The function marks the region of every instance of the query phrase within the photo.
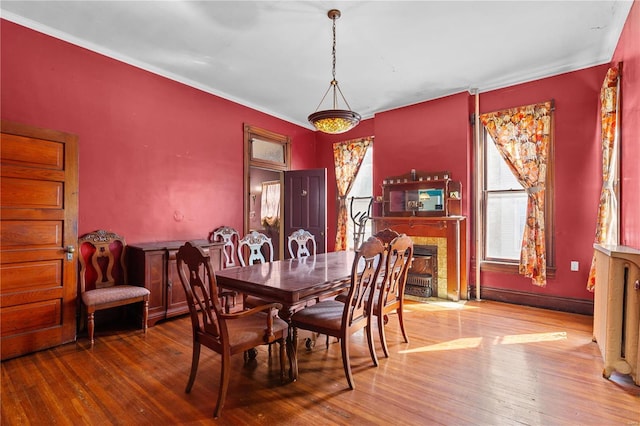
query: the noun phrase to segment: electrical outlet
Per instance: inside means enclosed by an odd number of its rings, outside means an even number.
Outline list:
[[[579,262],[577,261],[571,261],[570,271],[578,271],[579,269]]]

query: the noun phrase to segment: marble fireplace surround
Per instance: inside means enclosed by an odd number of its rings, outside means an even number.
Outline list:
[[[461,216],[445,216],[443,217],[374,217],[372,221],[375,233],[387,228],[392,229],[399,233],[403,233],[410,236],[415,245],[430,245],[437,246],[437,256],[438,268],[437,285],[438,297],[454,301],[469,299],[467,281],[466,218]]]

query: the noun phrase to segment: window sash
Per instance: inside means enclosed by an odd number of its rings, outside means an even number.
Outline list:
[[[487,165],[489,155],[494,155],[493,159],[498,159],[503,162],[506,161],[501,157],[496,146],[486,146],[494,143],[483,125],[481,134],[484,163],[483,169],[479,172],[483,190],[480,196],[483,201],[482,210],[483,223],[481,269],[491,271],[513,273],[518,273],[519,257],[514,260],[488,256],[495,253],[488,253],[486,245],[488,238],[487,228],[488,194],[506,191],[525,192],[520,183],[517,188],[512,188],[513,185],[495,185],[489,190],[487,183]],[[554,220],[554,139],[552,130],[548,157],[546,187],[545,210],[545,225],[547,258],[547,276],[552,278],[555,274],[555,246],[554,231],[555,227]],[[519,246],[522,242],[522,231],[516,240]],[[509,169],[505,162],[504,167]],[[487,148],[492,148],[492,152]],[[513,176],[510,169],[509,173]]]

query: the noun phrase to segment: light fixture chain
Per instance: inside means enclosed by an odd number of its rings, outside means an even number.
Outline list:
[[[334,81],[335,81],[336,75],[336,19],[335,15],[332,19],[333,23],[333,40],[332,55],[333,59],[332,68],[332,76]]]

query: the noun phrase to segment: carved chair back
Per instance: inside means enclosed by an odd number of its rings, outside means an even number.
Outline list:
[[[317,245],[316,246],[315,236],[308,231],[303,229],[299,229],[288,236],[288,249],[291,258],[300,258],[312,255],[316,255]],[[294,245],[297,246],[294,252]],[[311,251],[310,253],[309,246],[311,246]]]
[[[224,242],[223,248],[223,252],[225,259],[225,268],[233,267],[237,266],[235,259],[237,247],[237,243],[239,239],[239,235],[238,231],[231,227],[227,226],[221,226],[211,232],[209,236],[209,242]]]
[[[269,262],[273,262],[274,249],[270,238],[264,234],[256,231],[252,231],[241,239],[238,243],[238,247],[237,252],[239,260],[242,266],[251,265],[255,263],[267,263],[263,250],[267,250],[269,254]],[[248,247],[249,252],[248,255],[247,262],[245,262],[243,251],[244,246]]]

